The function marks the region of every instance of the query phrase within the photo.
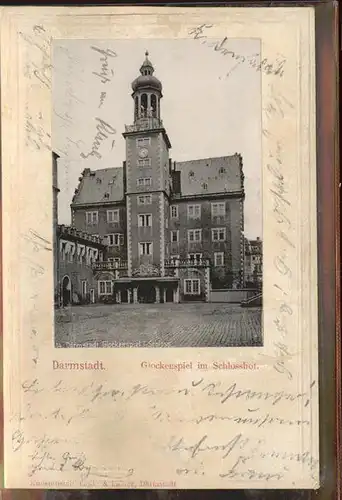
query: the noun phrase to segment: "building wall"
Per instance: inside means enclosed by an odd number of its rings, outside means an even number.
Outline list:
[[[130,272],[142,264],[150,264],[161,268],[163,273],[166,248],[166,219],[168,215],[167,204],[165,200],[164,191],[169,188],[169,175],[168,170],[169,166],[168,151],[162,132],[149,131],[138,135],[136,134],[126,136],[126,155],[127,203],[127,225],[128,259]],[[140,158],[138,153],[139,149],[137,141],[140,138],[149,138],[150,142],[146,147],[150,161],[150,166],[139,167],[138,163]],[[138,227],[138,214],[152,214],[152,227]],[[140,255],[139,246],[140,242],[152,242],[152,255]],[[148,205],[140,205],[137,198],[141,194],[152,194],[152,203]],[[151,186],[138,186],[138,178],[151,178]]]
[[[85,231],[90,234],[98,234],[100,237],[105,238],[107,234],[112,234],[117,233],[122,235],[122,244],[118,246],[108,246],[107,253],[107,257],[120,257],[123,261],[127,261],[127,236],[126,232],[127,222],[126,208],[123,201],[121,204],[110,204],[102,206],[90,206],[87,208],[74,208],[72,216],[73,226],[80,230]],[[110,223],[107,219],[107,210],[119,210],[119,222]],[[87,224],[86,213],[91,211],[98,211],[98,223]]]
[[[145,133],[130,135],[126,137],[126,159],[127,191],[129,193],[145,192],[162,190],[165,188],[161,174],[161,162],[165,160],[168,164],[168,159],[165,153],[165,146],[161,145],[164,143],[161,132],[156,132],[150,131]],[[139,149],[137,145],[137,139],[144,137],[150,137],[150,145],[145,147],[148,149],[148,156],[151,160],[151,166],[139,167],[138,165],[139,157],[138,153]],[[136,184],[139,177],[151,177],[152,181],[152,187],[140,187]]]
[[[210,295],[210,302],[219,303],[241,303],[241,301],[245,300],[255,295],[258,291],[257,289],[251,289],[221,290],[211,290]]]
[[[202,253],[202,258],[209,258],[213,265],[215,252],[224,252],[224,267],[229,269],[236,274],[240,272],[243,259],[243,238],[241,226],[240,199],[231,199],[225,200],[219,199],[205,200],[197,199],[192,201],[175,201],[170,204],[178,206],[178,219],[170,217],[169,234],[170,255],[178,255],[182,258],[188,258],[188,253]],[[225,201],[225,216],[220,216],[212,217],[211,212],[211,204]],[[202,229],[202,241],[198,242],[188,242],[188,229]],[[226,231],[226,237],[225,241],[213,241],[212,236],[212,229],[224,227]],[[188,205],[201,205],[201,217],[197,219],[188,218]],[[179,230],[179,239],[178,243],[172,243],[170,240],[172,230]]]
[[[88,294],[90,294],[90,290],[94,288],[94,293],[95,301],[99,300],[98,299],[98,286],[92,268],[89,266],[75,262],[60,261],[59,272],[59,282],[62,287],[63,278],[67,275],[71,281],[71,288],[73,303],[77,303],[82,296],[82,282],[84,279],[87,283]],[[87,302],[91,299],[88,297],[82,297]]]
[[[65,305],[65,288],[71,292],[68,298],[73,303],[89,303],[91,298],[90,293],[93,288],[94,294],[93,298],[95,302],[98,300],[98,286],[96,277],[92,265],[101,259],[101,255],[106,252],[106,248],[102,245],[69,233],[66,229],[58,229],[57,244],[57,250],[55,255],[55,259],[58,263],[58,268],[57,279],[55,283],[55,296],[56,304]],[[86,281],[87,291],[82,290],[82,281]],[[79,259],[82,254],[82,261]]]
[[[128,227],[128,232],[130,232],[131,248],[131,257],[132,269],[139,267],[142,264],[151,264],[156,266],[160,266],[160,256],[161,258],[160,245],[161,219],[162,216],[160,202],[160,193],[151,193],[152,199],[152,203],[149,205],[138,205],[138,195],[131,195],[127,196],[127,203],[129,204],[130,218],[130,227]],[[138,227],[138,214],[152,214],[152,227]],[[143,256],[139,255],[139,242],[152,242],[153,248],[152,255]]]

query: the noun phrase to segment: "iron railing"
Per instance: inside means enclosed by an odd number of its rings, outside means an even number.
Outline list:
[[[136,123],[132,125],[125,125],[125,131],[128,132],[138,132],[146,130],[156,129],[163,128],[163,121],[158,118],[144,118],[142,119],[141,119]]]

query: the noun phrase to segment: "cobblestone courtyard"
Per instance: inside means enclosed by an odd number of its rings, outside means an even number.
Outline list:
[[[263,344],[261,326],[261,308],[242,308],[238,305],[227,304],[197,303],[198,304],[107,305],[75,306],[67,310],[56,311],[56,326],[55,335],[56,347],[208,347],[231,346],[259,346]]]

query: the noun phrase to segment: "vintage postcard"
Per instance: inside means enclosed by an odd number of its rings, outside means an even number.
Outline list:
[[[163,489],[319,488],[317,311],[314,9],[310,8],[183,8],[83,7],[3,8],[1,30],[4,341],[5,488]]]

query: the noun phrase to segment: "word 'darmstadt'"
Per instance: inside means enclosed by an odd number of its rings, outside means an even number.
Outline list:
[[[53,360],[53,369],[56,370],[105,370],[105,368],[102,361],[88,362],[81,362],[83,363],[75,362],[63,362],[55,360]]]

